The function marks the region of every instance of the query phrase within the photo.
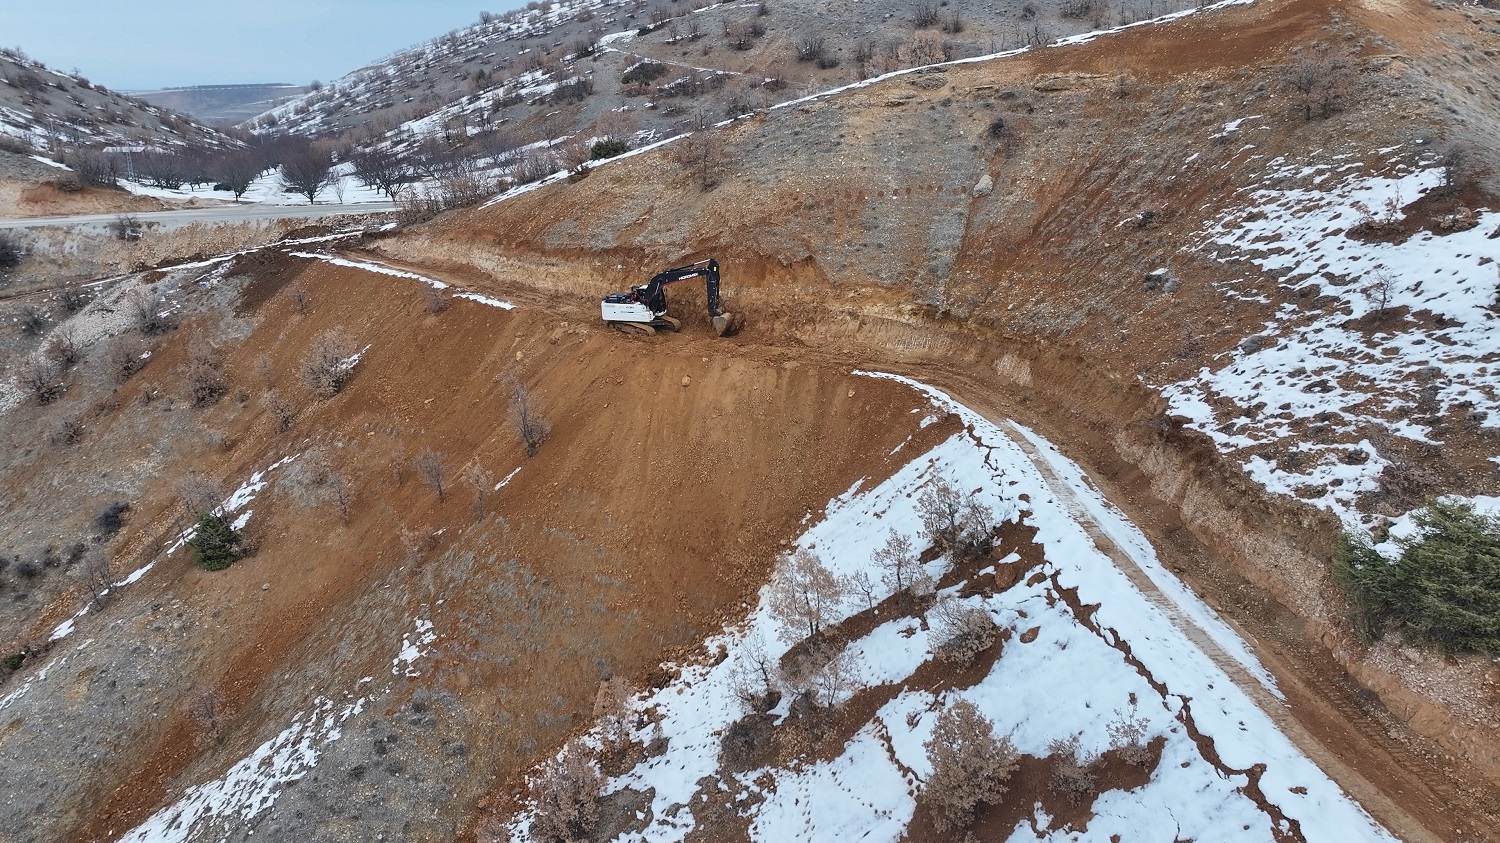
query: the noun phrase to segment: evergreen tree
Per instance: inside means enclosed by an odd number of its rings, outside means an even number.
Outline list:
[[[213,571],[223,570],[242,556],[239,547],[242,537],[223,516],[205,512],[198,520],[194,537],[187,542],[195,551],[197,565],[204,570]]]
[[[1450,652],[1475,652],[1500,656],[1500,519],[1479,514],[1466,504],[1435,501],[1413,516],[1419,531],[1412,537],[1396,540],[1401,554],[1392,562],[1378,553],[1367,538],[1343,535],[1334,555],[1335,574],[1356,608],[1362,630],[1373,637],[1391,628],[1413,639],[1428,642]]]

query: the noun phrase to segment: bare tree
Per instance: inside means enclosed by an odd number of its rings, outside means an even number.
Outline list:
[[[1438,148],[1438,162],[1442,179],[1440,186],[1442,194],[1451,196],[1459,192],[1468,182],[1474,173],[1473,156],[1471,148],[1466,144],[1449,140]]]
[[[220,506],[226,497],[222,485],[202,474],[194,472],[184,476],[176,482],[176,495],[179,503],[188,514],[195,519],[211,512]]]
[[[439,502],[443,501],[445,497],[445,482],[447,475],[447,470],[441,455],[427,447],[417,455],[412,464],[413,470],[417,477],[434,492]]]
[[[89,605],[96,610],[103,606],[114,584],[114,577],[111,558],[106,548],[101,546],[93,548],[85,557],[81,575],[84,585],[90,596]]]
[[[342,390],[352,376],[358,352],[354,348],[353,343],[341,329],[330,329],[319,334],[313,341],[306,356],[302,360],[299,369],[302,380],[320,398],[331,398]]]
[[[332,169],[332,159],[328,151],[312,146],[290,155],[280,165],[282,189],[308,198],[310,204],[315,203],[316,196],[329,182]]]
[[[477,461],[473,460],[466,465],[462,471],[461,475],[465,481],[471,485],[473,490],[473,502],[472,507],[476,524],[482,521],[486,514],[486,504],[487,496],[495,484],[494,476]]]
[[[350,160],[353,165],[355,176],[367,185],[384,193],[394,201],[402,186],[411,182],[413,178],[411,169],[400,154],[383,147],[375,146],[370,148],[357,150],[350,155]]]
[[[1397,290],[1398,282],[1396,276],[1385,268],[1378,268],[1371,273],[1372,283],[1364,289],[1364,294],[1370,303],[1375,309],[1375,322],[1384,322],[1390,302]]]
[[[236,201],[239,201],[265,169],[260,158],[248,152],[233,152],[219,157],[215,163],[215,179],[234,195]]]
[[[534,407],[530,391],[513,374],[506,377],[509,391],[509,422],[525,446],[528,457],[534,457],[549,435],[551,429],[550,424]]]
[[[1296,94],[1302,107],[1304,119],[1310,121],[1315,116],[1325,118],[1340,109],[1350,89],[1353,75],[1353,58],[1345,49],[1322,44],[1314,44],[1300,50],[1283,70],[1283,83]]]
[[[188,391],[188,395],[194,407],[201,407],[213,404],[229,390],[229,382],[223,371],[223,355],[206,342],[195,339],[188,348],[188,360],[183,378]]]
[[[529,783],[535,810],[530,827],[531,839],[544,843],[571,843],[588,839],[598,823],[600,794],[604,779],[590,758],[588,749],[581,739],[575,738],[567,743],[558,755],[544,763]]]
[[[706,129],[700,129],[673,145],[673,155],[678,164],[689,172],[702,190],[710,190],[723,180],[729,165],[729,158],[725,153],[716,133]]]
[[[59,327],[49,338],[40,351],[43,356],[65,370],[73,367],[79,361],[79,350],[75,342],[72,331],[66,327]]]
[[[959,700],[939,714],[931,737],[924,744],[932,772],[922,786],[920,798],[931,812],[935,826],[939,832],[965,828],[973,821],[976,808],[983,803],[994,804],[1008,791],[1007,782],[1018,766],[1018,753],[1009,738],[995,736],[991,722],[969,701]]]
[[[801,638],[817,639],[833,616],[844,595],[844,586],[813,552],[800,548],[792,553],[782,556],[777,564],[769,594],[769,609],[780,625],[780,632],[785,641],[794,642]]]
[[[901,595],[911,593],[919,577],[923,572],[909,539],[903,534],[893,529],[888,534],[886,542],[872,554],[872,561],[882,572],[882,581],[894,594]]]
[[[939,480],[924,490],[918,500],[917,510],[930,540],[942,550],[956,556],[972,557],[989,551],[994,524],[994,514],[973,496],[966,496],[945,480]]]
[[[752,633],[738,648],[736,661],[730,671],[730,681],[733,692],[748,712],[761,713],[773,708],[780,697],[780,674],[776,660],[768,655],[764,642],[758,633]]]

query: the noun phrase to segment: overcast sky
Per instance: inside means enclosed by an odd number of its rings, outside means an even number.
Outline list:
[[[318,0],[0,0],[0,46],[17,47],[56,70],[69,71],[76,68],[92,81],[120,91],[207,84],[329,81],[396,51],[476,21],[481,10],[499,12],[525,4],[520,0]]]

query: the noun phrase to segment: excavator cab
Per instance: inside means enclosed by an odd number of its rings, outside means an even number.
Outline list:
[[[666,286],[681,281],[700,277],[705,280],[709,317],[717,335],[723,336],[738,329],[740,322],[734,315],[722,310],[719,297],[720,273],[718,261],[712,258],[685,266],[666,270],[653,277],[647,284],[635,286],[626,292],[609,294],[601,300],[601,310],[604,321],[624,333],[653,334],[662,329],[675,331],[680,329],[681,322],[667,314]]]

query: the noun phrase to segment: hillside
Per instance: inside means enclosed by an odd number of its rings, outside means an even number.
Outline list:
[[[1,303],[7,382],[0,397],[0,650],[11,656],[0,676],[0,837],[19,841],[362,840],[1061,840],[1500,841],[1500,671],[1493,657],[1362,637],[1328,562],[1339,531],[1410,530],[1411,512],[1436,493],[1491,507],[1500,492],[1500,343],[1493,302],[1500,251],[1494,76],[1500,12],[1422,2],[1234,2],[998,57],[905,69],[832,91],[832,74],[787,102],[679,136],[663,122],[659,146],[547,177],[421,224],[289,231],[275,244],[139,252],[139,266]],[[701,288],[670,288],[681,332],[628,336],[599,324],[599,296],[707,256],[724,265],[724,301],[745,327],[716,338]],[[996,741],[972,766],[1015,770],[952,827],[945,812],[978,778],[945,776],[929,744],[966,710],[985,720]],[[243,531],[245,556],[219,572],[193,563],[203,513]],[[1338,47],[1317,87],[1297,89],[1299,63]],[[517,418],[522,402],[551,426],[528,453]],[[697,14],[753,13],[730,3]]]

